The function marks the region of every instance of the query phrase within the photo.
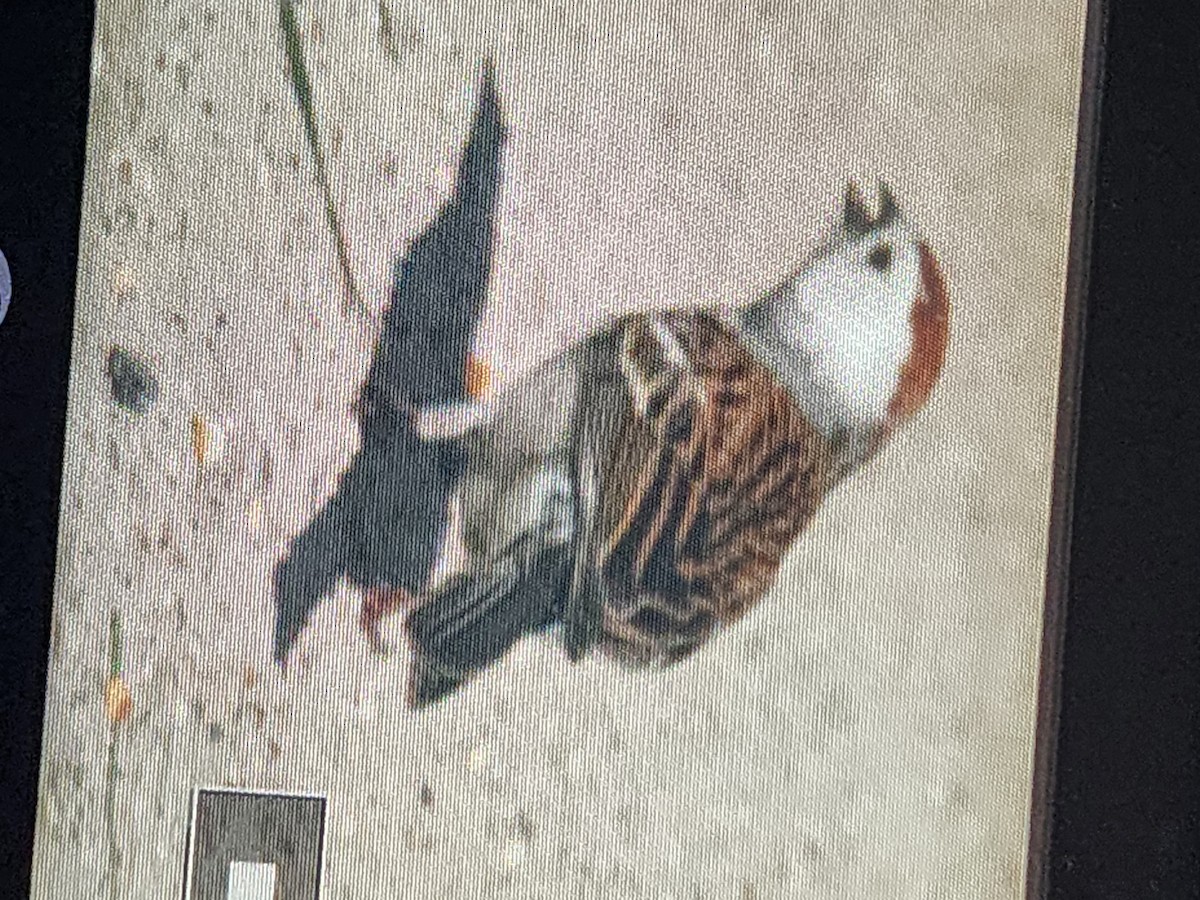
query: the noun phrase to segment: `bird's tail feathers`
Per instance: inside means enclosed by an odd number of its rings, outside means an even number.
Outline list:
[[[407,629],[415,654],[411,703],[420,708],[450,693],[474,674],[501,658],[520,638],[547,627],[561,615],[562,599],[569,574],[569,544],[546,545],[539,534],[525,533],[514,540],[477,572],[453,577],[407,618]]]

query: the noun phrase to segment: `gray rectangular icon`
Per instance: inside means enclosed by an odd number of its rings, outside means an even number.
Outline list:
[[[207,788],[194,790],[184,900],[319,900],[325,824],[326,800],[320,796]]]

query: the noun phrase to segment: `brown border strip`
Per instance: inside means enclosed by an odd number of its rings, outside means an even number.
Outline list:
[[[1090,270],[1100,121],[1108,15],[1107,0],[1088,0],[1085,27],[1071,228],[1065,294],[1057,424],[1040,670],[1025,896],[1030,898],[1047,896],[1061,684],[1060,677],[1069,582],[1069,566],[1072,536],[1074,487],[1084,338],[1084,315]]]

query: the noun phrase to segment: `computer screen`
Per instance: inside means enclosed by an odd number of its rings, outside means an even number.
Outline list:
[[[1083,0],[1000,4],[861,2],[354,2],[147,4],[98,2],[32,896],[212,900],[429,897],[806,898],[1023,897],[1030,860],[1042,657],[1054,513],[1067,284],[1087,11]]]

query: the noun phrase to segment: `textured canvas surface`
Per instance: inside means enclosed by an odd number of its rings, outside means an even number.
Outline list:
[[[290,541],[333,492],[360,439],[350,409],[371,360],[375,320],[342,316],[343,279],[292,87],[276,7],[242,0],[205,4],[103,0],[98,8],[61,526],[33,897],[175,897],[182,891],[192,788],[205,786],[310,792],[329,797],[322,897],[1013,898],[1023,894],[1064,284],[1084,20],[1083,2],[727,2],[306,2],[297,13],[333,189],[364,303],[377,314],[387,301],[394,260],[444,202],[471,116],[481,57],[491,52],[510,130],[489,298],[477,345],[503,383],[613,311],[750,299],[795,266],[836,215],[845,179],[886,177],[941,259],[955,309],[945,373],[928,407],[890,449],[833,495],[787,560],[775,592],[743,623],[675,670],[647,676],[592,658],[572,667],[553,643],[530,639],[452,701],[417,715],[405,707],[403,656],[372,656],[356,628],[360,595],[345,581],[315,611],[285,675],[272,662],[272,572]],[[156,378],[155,402],[140,416],[115,404],[107,360],[114,344],[145,362]],[[125,698],[106,698],[116,613]],[[195,454],[194,418],[210,445],[202,465]]]

